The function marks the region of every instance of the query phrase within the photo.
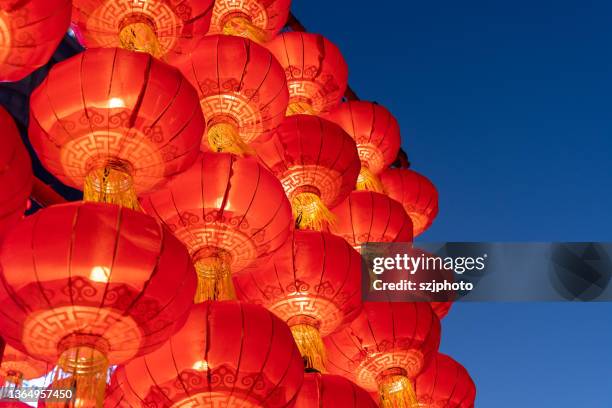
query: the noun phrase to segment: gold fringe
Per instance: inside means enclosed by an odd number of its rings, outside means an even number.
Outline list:
[[[380,193],[384,193],[384,188],[380,180],[376,175],[372,173],[368,167],[362,165],[359,175],[357,179],[356,188],[358,190],[363,190],[376,192]]]
[[[84,201],[102,202],[119,205],[123,207],[136,210],[140,210],[140,205],[134,188],[132,176],[131,176],[125,165],[108,163],[104,166],[93,170],[85,177],[83,196]]]
[[[294,219],[296,220],[296,228],[301,229],[310,229],[320,231],[327,224],[332,224],[335,220],[335,216],[325,205],[317,194],[309,192],[302,192],[293,196],[292,201],[292,207]]]
[[[146,22],[140,21],[135,21],[125,25],[120,31],[119,36],[120,43],[122,48],[131,51],[147,53],[156,58],[161,58],[163,55],[162,47],[152,26]]]
[[[2,377],[0,383],[1,383],[5,384],[2,386],[7,387],[11,387],[11,385],[15,388],[19,388],[22,386],[23,382],[23,373],[22,373],[18,371],[8,370],[3,378]]]
[[[46,401],[46,406],[50,408],[103,408],[106,387],[107,373],[109,365],[108,360],[104,354],[93,348],[86,346],[79,346],[64,351],[60,357],[58,364],[58,368],[55,372],[55,377],[51,385],[52,390],[60,390],[73,389],[73,398],[69,400]]]
[[[290,116],[299,114],[316,115],[319,113],[314,109],[310,103],[302,100],[297,101],[293,101],[289,103],[286,112],[286,116]]]
[[[296,324],[290,327],[292,333],[299,350],[305,361],[306,369],[313,369],[322,373],[325,372],[325,368],[326,354],[325,349],[319,330],[314,326],[307,324]]]
[[[254,154],[254,150],[243,141],[240,135],[237,127],[233,124],[225,122],[219,122],[210,126],[207,132],[208,145],[212,151],[232,153],[241,156]]]
[[[225,24],[222,31],[226,35],[237,36],[247,38],[259,44],[266,42],[267,38],[266,32],[258,27],[252,24],[250,20],[243,16],[237,16],[229,19]]]
[[[412,383],[406,376],[397,374],[385,376],[379,383],[380,405],[381,408],[419,408],[419,406],[415,392]]]
[[[231,300],[236,299],[235,291],[231,277],[230,262],[230,258],[228,253],[220,249],[215,251],[211,251],[206,255],[198,257],[194,264],[198,277],[198,285],[194,301],[196,303],[201,303],[210,300]]]

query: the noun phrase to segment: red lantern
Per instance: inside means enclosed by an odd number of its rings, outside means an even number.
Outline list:
[[[429,228],[438,213],[438,194],[437,190],[431,181],[424,176],[410,169],[386,169],[380,176],[385,192],[392,198],[401,203],[412,220],[414,228],[414,235],[417,236]]]
[[[47,1],[31,0],[1,0],[0,5],[0,82],[7,81],[18,81],[48,62],[67,30],[70,22],[71,4],[70,0],[51,0]]]
[[[249,151],[247,145],[266,132],[273,129],[282,122],[288,99],[288,93],[282,68],[272,55],[263,47],[247,39],[238,37],[216,35],[202,38],[189,53],[174,63],[191,83],[198,89],[200,101],[208,126],[207,137],[203,139],[203,150],[224,151],[241,154]]]
[[[344,240],[331,234],[312,231],[294,231],[290,241],[275,253],[269,263],[237,274],[234,280],[236,286],[238,298],[245,301],[261,304],[288,323],[308,367],[323,371],[325,366],[325,354],[321,336],[326,336],[356,317],[361,307],[361,259],[358,253]]]
[[[295,404],[295,408],[310,408],[314,407],[325,408],[377,408],[378,406],[369,394],[363,389],[347,379],[341,376],[315,373],[307,373],[304,377],[304,381]]]
[[[27,201],[31,191],[33,178],[30,156],[22,142],[16,126],[10,114],[0,106],[0,129],[2,129],[2,147],[0,150],[0,183],[3,187],[0,191],[0,239],[8,229],[9,229],[22,217],[27,205]]]
[[[32,144],[43,164],[64,183],[84,190],[84,200],[111,202],[131,208],[138,208],[136,194],[154,189],[165,182],[166,178],[185,169],[195,160],[204,126],[196,91],[177,70],[146,54],[130,52],[118,49],[91,49],[54,66],[45,80],[32,95],[29,133]]]
[[[434,312],[438,317],[441,321],[444,317],[446,317],[450,310],[452,306],[453,302],[448,301],[450,302],[431,302],[430,304]]]
[[[448,356],[442,354],[438,354],[435,358],[429,365],[423,373],[416,378],[415,387],[419,407],[428,408],[473,408],[475,400],[476,392],[475,385],[466,369],[460,364]]]
[[[259,158],[274,174],[280,180],[291,203],[297,227],[320,230],[326,221],[331,221],[333,217],[327,208],[335,206],[348,196],[353,189],[359,170],[359,160],[354,142],[339,126],[318,117],[307,115],[295,115],[286,119],[277,129],[273,131],[271,137],[264,142],[253,145]]]
[[[46,362],[34,359],[12,347],[7,344],[2,357],[2,362],[0,366],[0,383],[4,386],[20,387],[23,381],[37,378],[42,376],[49,372],[53,367]]]
[[[2,267],[0,291],[0,327],[9,344],[34,358],[57,364],[76,386],[76,400],[99,407],[103,396],[108,365],[120,364],[157,348],[182,325],[191,306],[196,286],[196,277],[187,252],[177,239],[154,219],[142,213],[107,204],[76,202],[42,209],[14,227],[5,239],[0,256]]]
[[[137,359],[116,370],[114,381],[123,393],[117,397],[130,406],[156,407],[163,408],[202,407],[253,408],[257,407],[278,408],[290,406],[299,390],[303,379],[303,364],[287,325],[271,313],[259,306],[234,302],[207,302],[195,306],[183,328],[158,350],[146,356]]]
[[[117,47],[132,51],[145,52],[157,58],[166,59],[185,52],[196,39],[206,34],[209,28],[214,0],[188,0],[184,1],[158,0],[139,1],[129,0],[73,0],[74,7],[73,18],[73,29],[86,48],[113,48]]]
[[[369,392],[378,389],[381,397],[381,407],[416,407],[416,398],[411,380],[421,373],[434,357],[440,343],[440,323],[428,303],[373,302],[364,304],[362,314],[345,328],[332,334],[324,339],[328,352],[328,368],[331,373],[342,375],[354,381]]]
[[[209,152],[202,154],[190,169],[172,179],[164,188],[143,198],[142,203],[145,211],[161,219],[187,247],[191,253],[199,276],[199,285],[196,301],[208,299],[234,298],[230,274],[248,266],[258,258],[269,255],[280,247],[289,235],[291,223],[291,209],[279,181],[253,158],[242,158],[226,153],[222,154]]]
[[[278,60],[285,71],[290,98],[287,115],[303,113],[317,115],[328,111],[333,108],[341,101],[347,85],[348,77],[348,67],[338,48],[323,36],[316,34],[300,32],[288,32],[282,33],[265,45]]]
[[[357,183],[357,188],[361,190],[369,190],[379,192],[384,192],[377,175],[394,162],[400,148],[401,140],[398,122],[387,109],[375,103],[362,101],[349,101],[339,105],[325,117],[341,126],[349,135],[355,139],[362,165],[361,171]]]
[[[336,217],[336,221],[329,225],[329,231],[342,237],[350,243],[358,251],[363,243],[370,242],[412,242],[412,223],[410,218],[399,203],[383,194],[369,191],[353,191],[343,202],[333,209],[333,213]]]
[[[232,35],[244,37],[260,43],[268,41],[274,37],[284,26],[288,16],[290,8],[291,0],[244,0],[240,1],[226,0],[217,0],[214,7],[210,33]]]

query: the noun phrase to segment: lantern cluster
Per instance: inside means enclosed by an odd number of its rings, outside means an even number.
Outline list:
[[[172,1],[82,0],[0,1],[0,80],[17,81],[47,63],[67,28],[86,50],[51,66],[43,81],[30,95],[29,126],[18,129],[9,113],[0,108],[4,142],[0,155],[0,342],[6,342],[0,366],[0,383],[18,390],[37,377],[45,377],[45,387],[57,397],[38,403],[46,407],[238,407],[473,408],[476,389],[465,368],[438,352],[441,333],[440,323],[451,303],[363,303],[360,247],[368,242],[409,243],[430,227],[438,212],[438,192],[430,180],[410,169],[393,166],[401,144],[399,122],[385,107],[371,102],[344,99],[349,71],[339,48],[322,35],[283,30],[289,16],[290,0],[198,0]],[[82,200],[37,207],[24,217],[34,183],[30,153],[58,181],[83,193]],[[71,396],[62,398],[56,393],[68,390]]]

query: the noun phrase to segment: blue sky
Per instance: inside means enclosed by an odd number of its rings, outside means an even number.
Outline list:
[[[434,241],[612,241],[612,189],[610,184],[612,143],[612,3],[604,0],[518,0],[511,2],[476,0],[403,1],[293,0],[293,12],[310,31],[322,33],[338,45],[349,63],[350,83],[362,99],[374,100],[388,107],[401,123],[404,149],[408,152],[414,169],[430,177],[440,191],[440,216],[422,239]],[[577,407],[612,408],[612,304],[501,304],[458,304],[443,323],[442,351],[454,356],[470,370],[478,386],[477,408]]]

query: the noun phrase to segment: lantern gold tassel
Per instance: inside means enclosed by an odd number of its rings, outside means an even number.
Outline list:
[[[231,276],[230,263],[230,255],[226,252],[222,250],[206,248],[197,252],[194,265],[198,276],[198,285],[194,301],[200,303],[210,300],[231,300],[236,298]]]
[[[207,132],[207,139],[210,150],[220,152],[226,152],[235,154],[241,156],[254,154],[254,150],[243,141],[239,133],[237,126],[231,123],[223,122],[218,122],[211,125]]]
[[[20,388],[23,384],[23,373],[13,370],[7,370],[4,374],[3,378],[0,376],[0,384],[3,380],[4,387],[9,387]]]
[[[301,354],[304,358],[306,369],[313,369],[321,372],[325,372],[325,348],[318,328],[310,324],[304,323],[299,323],[293,325],[289,324],[295,341]]]
[[[409,378],[405,374],[405,370],[397,369],[396,371],[382,376],[379,382],[380,408],[418,408],[419,406],[413,386]]]
[[[85,179],[84,184],[83,197],[84,201],[100,202],[120,205],[120,206],[136,210],[140,210],[140,207],[128,166],[122,163],[116,162],[107,162],[104,166],[95,168],[89,172]]]
[[[363,190],[376,192],[380,193],[384,193],[384,188],[379,178],[374,174],[371,171],[368,167],[362,166],[357,179],[356,188],[358,190]]]
[[[296,220],[296,229],[309,229],[319,231],[327,224],[331,224],[335,221],[335,217],[324,204],[318,194],[311,192],[302,192],[295,194],[292,198],[292,207],[294,219]]]
[[[94,348],[87,346],[77,346],[66,350],[61,354],[56,371],[56,377],[50,387],[54,390],[60,390],[73,389],[72,398],[68,400],[64,399],[50,400],[45,404],[48,408],[102,408],[104,401],[107,377],[107,373],[109,366],[108,360],[104,354]]]
[[[225,23],[222,30],[223,34],[247,38],[260,44],[266,42],[267,36],[265,31],[254,25],[252,23],[247,17],[240,15],[238,16],[234,16]]]
[[[310,103],[308,101],[300,100],[291,101],[288,105],[286,112],[286,116],[289,116],[301,114],[312,115],[316,115],[317,113]]]
[[[152,24],[142,18],[127,22],[121,29],[119,35],[119,40],[122,48],[130,51],[147,53],[156,58],[160,58],[163,56],[162,49]]]

